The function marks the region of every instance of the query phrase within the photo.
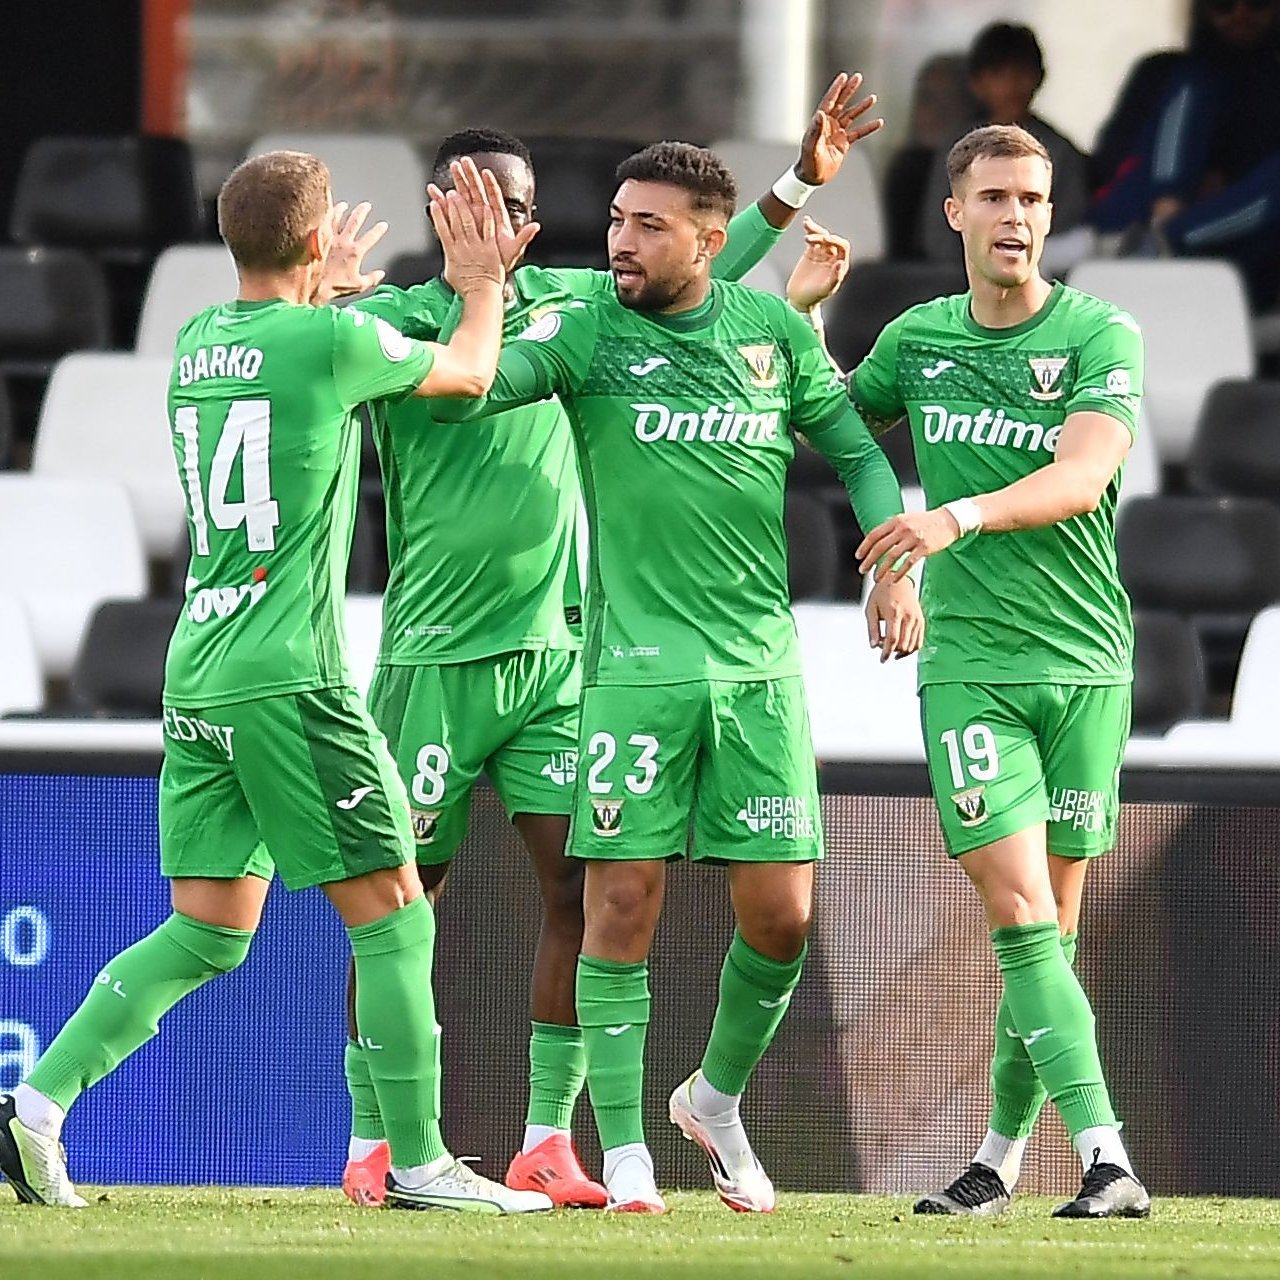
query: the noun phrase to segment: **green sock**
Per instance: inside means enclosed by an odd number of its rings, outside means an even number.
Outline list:
[[[772,1041],[801,975],[806,952],[789,962],[777,962],[750,947],[736,928],[721,971],[718,1003],[709,1040],[701,1065],[703,1076],[712,1087],[730,1096],[741,1096],[752,1071]]]
[[[1025,1046],[1015,1031],[1007,994],[1002,994],[995,1024],[995,1040],[990,1079],[993,1099],[990,1126],[995,1132],[1010,1138],[1025,1138],[1030,1136],[1047,1096]],[[1061,946],[1069,964],[1074,968],[1077,946],[1077,934],[1061,935]]]
[[[394,1164],[402,1168],[425,1164],[447,1153],[440,1129],[439,1039],[431,981],[435,928],[433,912],[423,896],[373,923],[348,928],[356,969],[356,1024]]]
[[[650,1011],[647,964],[617,962],[580,955],[576,980],[576,1000],[585,1053],[587,1085],[602,1147],[606,1150],[643,1141],[642,1098],[645,1040]]]
[[[533,1021],[529,1049],[529,1097],[526,1125],[541,1125],[563,1130],[570,1129],[575,1105],[585,1080],[586,1061],[582,1029],[577,1026],[566,1026]]]
[[[1004,979],[1006,996],[1014,1027],[1026,1048],[1039,1080],[1061,1114],[1072,1137],[1087,1127],[1117,1125],[1102,1073],[1094,1031],[1094,1017],[1088,1001],[1066,957],[1055,921],[996,929],[990,934]]]
[[[38,1060],[26,1083],[67,1110],[83,1091],[102,1079],[157,1033],[160,1019],[176,1004],[212,978],[236,968],[246,957],[254,933],[206,924],[175,912],[150,934],[116,956],[100,972],[85,999]]]
[[[386,1135],[367,1058],[362,1046],[356,1041],[348,1041],[344,1055],[344,1069],[351,1105],[351,1137],[373,1141],[385,1140]]]

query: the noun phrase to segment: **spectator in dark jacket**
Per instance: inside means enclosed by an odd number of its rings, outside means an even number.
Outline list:
[[[1127,247],[1138,252],[1229,257],[1239,264],[1256,304],[1274,300],[1280,275],[1280,41],[1280,0],[1196,0],[1188,54],[1171,72],[1161,107],[1148,121],[1132,153],[1121,162],[1112,179],[1097,194],[1089,218],[1101,232],[1127,231]]]

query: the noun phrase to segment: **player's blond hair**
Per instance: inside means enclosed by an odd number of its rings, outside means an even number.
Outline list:
[[[1034,156],[1043,160],[1052,175],[1052,161],[1046,148],[1033,134],[1016,125],[990,125],[974,129],[957,141],[947,155],[947,174],[954,194],[976,160],[988,158],[1018,158]]]
[[[219,232],[238,266],[252,271],[282,271],[306,262],[306,236],[319,225],[329,203],[330,175],[326,165],[312,154],[294,151],[272,151],[245,161],[228,176],[219,193],[217,207]]]

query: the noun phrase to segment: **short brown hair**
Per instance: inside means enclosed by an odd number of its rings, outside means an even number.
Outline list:
[[[1052,174],[1052,161],[1045,147],[1033,134],[1015,125],[989,125],[972,130],[953,145],[947,156],[947,174],[953,193],[977,159],[984,158],[1016,158],[1036,156],[1042,159]]]
[[[251,270],[285,270],[304,263],[307,234],[316,227],[327,206],[331,179],[326,165],[314,155],[295,151],[272,151],[245,161],[230,174],[220,190],[217,205],[219,231],[238,266]]]

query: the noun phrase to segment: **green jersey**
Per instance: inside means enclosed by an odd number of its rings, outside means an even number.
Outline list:
[[[389,567],[379,662],[394,665],[464,662],[512,651],[577,649],[581,644],[581,583],[575,547],[582,500],[571,433],[562,407],[553,399],[492,416],[480,427],[437,420],[430,401],[414,400],[373,406],[373,424],[386,498]],[[523,266],[512,274],[514,294],[508,305],[504,337],[509,340],[551,309],[614,292],[611,274],[587,269]],[[352,305],[382,317],[408,335],[435,341],[444,327],[456,295],[441,280],[403,289],[386,286]],[[716,274],[733,280],[757,263],[781,235],[753,205],[730,223],[730,241],[716,260]]]
[[[168,652],[164,697],[168,704],[207,707],[268,695],[348,684],[343,617],[346,572],[358,493],[360,435],[355,409],[369,398],[401,395],[419,386],[431,368],[431,351],[373,316],[279,302],[235,302],[206,309],[180,330],[167,399],[178,471],[185,488],[192,553],[185,600]]]
[[[832,461],[851,489],[860,519],[869,526],[901,510],[900,492],[884,455],[856,415],[812,331],[780,298],[716,280],[704,305],[677,315],[638,312],[621,306],[611,290],[549,311],[504,350],[493,391],[480,403],[437,402],[437,412],[494,412],[556,394],[564,405],[575,437],[591,536],[584,672],[587,684],[642,685],[699,680],[754,680],[800,673],[795,629],[789,607],[783,503],[787,467],[795,453],[791,431],[801,432]]]
[[[1087,411],[1111,415],[1135,434],[1143,375],[1143,344],[1135,321],[1112,305],[1059,283],[1036,315],[1011,328],[986,329],[972,319],[969,294],[941,298],[912,308],[885,328],[871,353],[848,379],[851,400],[871,422],[888,423],[907,413],[922,485],[931,508],[954,499],[999,489],[1052,462],[1063,423],[1072,412]],[[919,682],[1112,684],[1132,678],[1132,626],[1129,602],[1119,578],[1114,547],[1118,473],[1094,511],[1039,529],[967,537],[928,562],[922,594],[928,629],[919,664]]]

